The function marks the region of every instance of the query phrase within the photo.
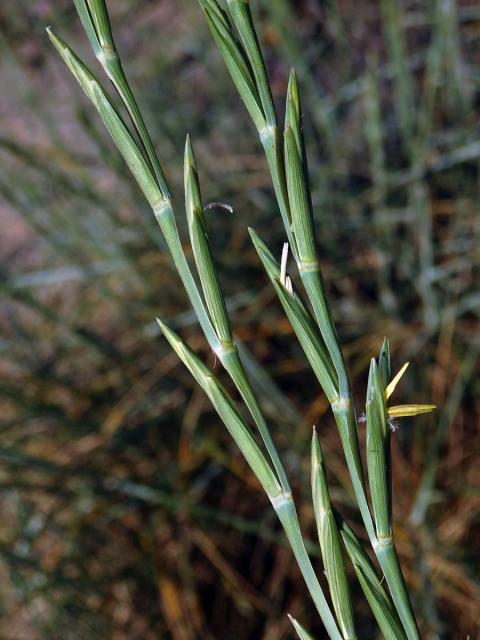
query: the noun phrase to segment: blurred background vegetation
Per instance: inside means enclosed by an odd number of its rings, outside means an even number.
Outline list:
[[[213,365],[152,216],[97,117],[48,43],[44,28],[50,22],[97,69],[70,0],[23,0],[0,6],[0,288],[0,639],[278,639],[292,637],[285,611],[294,613],[319,638],[326,637],[266,500],[207,401],[157,332],[154,317],[166,318]],[[436,414],[402,422],[393,439],[396,536],[424,638],[475,638],[479,634],[480,586],[475,580],[479,535],[479,380],[475,374],[479,356],[480,8],[471,0],[259,0],[253,3],[276,98],[281,109],[290,65],[295,64],[303,92],[309,157],[322,267],[357,396],[357,411],[362,413],[369,359],[378,351],[384,334],[390,338],[395,368],[412,361],[396,400],[437,403]],[[205,200],[230,202],[236,214],[211,211],[211,230],[236,333],[294,483],[306,533],[315,541],[308,472],[311,425],[318,424],[339,509],[355,520],[349,484],[333,419],[252,249],[246,230],[250,224],[280,252],[283,236],[264,158],[194,0],[118,0],[108,2],[119,47],[174,191],[178,223],[185,232],[182,189],[182,152],[187,130],[195,143]],[[362,637],[376,637],[360,593],[356,601]]]

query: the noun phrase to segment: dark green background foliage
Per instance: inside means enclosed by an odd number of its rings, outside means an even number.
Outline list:
[[[321,639],[323,631],[266,500],[204,396],[159,334],[153,318],[160,314],[214,365],[168,258],[152,216],[94,112],[52,50],[43,28],[52,21],[98,72],[70,1],[22,1],[0,7],[0,214],[0,355],[0,600],[0,637],[10,640],[45,638],[279,639],[292,636],[285,611],[294,613]],[[365,396],[368,364],[386,334],[390,339],[395,369],[408,359],[412,364],[396,395],[398,401],[437,403],[435,414],[403,422],[392,437],[397,544],[425,638],[477,637],[480,589],[472,573],[478,549],[478,380],[474,375],[480,347],[478,274],[480,11],[475,3],[457,0],[396,2],[259,0],[254,5],[275,97],[281,109],[290,65],[296,66],[303,97],[316,224],[322,267],[358,399]],[[120,50],[174,191],[178,221],[183,237],[182,152],[187,130],[194,140],[205,202],[225,201],[236,213],[209,211],[211,235],[236,331],[299,496],[305,497],[301,514],[306,533],[315,540],[308,473],[311,426],[317,424],[332,475],[333,495],[341,510],[355,520],[350,488],[336,431],[322,395],[281,312],[248,238],[247,225],[253,225],[280,254],[283,233],[264,160],[251,127],[194,0],[118,0],[108,3]],[[373,637],[374,629],[357,588],[355,601],[363,637]]]

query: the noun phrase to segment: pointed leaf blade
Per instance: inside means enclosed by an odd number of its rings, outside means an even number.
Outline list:
[[[224,348],[231,349],[233,345],[233,339],[224,297],[216,267],[212,254],[208,237],[204,212],[201,200],[200,187],[195,159],[189,136],[187,138],[185,147],[184,176],[185,195],[187,218],[190,238],[197,268],[210,317],[218,337]]]
[[[389,539],[391,535],[390,500],[388,462],[389,440],[389,431],[387,423],[387,414],[385,402],[385,396],[378,369],[375,359],[372,359],[370,368],[367,395],[366,409],[367,421],[367,466],[371,497],[376,527],[377,535],[380,539]]]
[[[233,401],[213,373],[203,364],[180,338],[161,321],[156,319],[165,337],[180,359],[189,370],[206,394],[245,458],[250,467],[271,500],[273,500],[282,494],[282,489],[272,469],[255,441],[243,419],[236,408]]]
[[[331,506],[326,475],[325,463],[318,438],[314,429],[312,437],[311,470],[312,496],[321,551],[330,593],[339,626],[344,638],[355,638],[356,634],[351,596],[342,553],[338,528]]]
[[[300,640],[314,640],[312,636],[302,627],[298,621],[289,614],[288,615],[288,616]]]

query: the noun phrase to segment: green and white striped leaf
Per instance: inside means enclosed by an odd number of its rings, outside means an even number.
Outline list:
[[[101,64],[104,70],[114,85],[128,111],[132,122],[139,137],[147,158],[164,198],[169,198],[169,192],[165,177],[143,118],[124,72],[114,41],[106,5],[104,0],[74,0],[76,9],[96,57]]]
[[[228,17],[216,0],[199,0],[200,5],[206,17],[212,35],[223,57],[229,73],[255,125],[259,131],[264,129],[266,125],[266,119],[253,72],[241,44],[238,39]]]
[[[248,4],[244,0],[228,2],[229,16],[221,7],[217,0],[198,0],[207,19],[210,29],[234,83],[258,131],[265,153],[286,233],[293,252],[296,257],[296,246],[291,229],[291,219],[285,174],[282,133],[278,130],[277,119],[270,87]]]
[[[391,361],[389,345],[388,339],[384,338],[381,350],[379,356],[378,365],[381,382],[383,387],[386,388],[390,380],[391,376]]]
[[[275,127],[277,122],[273,100],[263,58],[257,36],[255,30],[248,0],[227,0],[228,10],[242,42],[247,57],[251,66],[260,98],[267,127]]]
[[[181,339],[161,321],[156,319],[165,337],[180,359],[189,370],[206,394],[245,458],[247,462],[272,502],[282,494],[282,489],[272,469],[254,439],[243,419],[240,415],[228,393],[215,376],[197,357]]]
[[[48,35],[62,58],[88,97],[96,108],[118,149],[126,162],[152,208],[158,205],[160,201],[164,199],[163,195],[149,166],[112,102],[99,82],[65,42],[55,34],[52,30],[47,28]]]
[[[329,494],[324,460],[318,438],[314,428],[312,438],[311,471],[312,494],[315,516],[323,561],[331,597],[339,626],[344,639],[356,638],[356,634],[351,596],[341,548],[340,536],[332,509]]]
[[[321,386],[330,402],[334,402],[338,395],[338,391],[336,373],[324,344],[316,323],[309,311],[296,294],[288,291],[280,279],[280,266],[267,247],[253,229],[249,229],[250,236],[269,278],[274,286],[279,299],[309,362]]]
[[[287,95],[287,101],[285,119],[285,128],[289,127],[293,132],[301,160],[304,177],[310,209],[312,212],[311,192],[309,182],[308,166],[304,139],[303,124],[302,109],[296,74],[292,67],[290,74]]]
[[[97,58],[102,52],[102,46],[96,31],[92,17],[89,10],[87,0],[73,0],[77,12],[90,43],[92,50]]]
[[[295,70],[292,68],[290,72],[287,94],[285,120],[285,128],[289,128],[292,130],[299,153],[303,164],[304,146],[303,133],[302,116],[298,86]]]
[[[383,587],[372,564],[368,555],[354,533],[345,522],[341,521],[340,533],[360,584],[382,633],[386,640],[406,640],[406,636],[390,597]]]
[[[114,51],[115,47],[112,34],[106,6],[104,0],[73,0],[78,14],[91,45],[94,52],[97,57],[101,56],[104,51]]]
[[[334,617],[326,600],[322,589],[307,553],[299,524],[297,513],[291,495],[283,495],[279,500],[272,502],[278,517],[284,529],[289,542],[307,586],[324,625],[329,636],[333,640],[341,640],[341,635]]]
[[[161,229],[175,266],[184,287],[207,340],[212,350],[215,352],[219,349],[219,341],[200,293],[197,285],[185,256],[180,239],[173,211],[170,200],[162,200],[160,204],[152,210]]]
[[[310,267],[312,263],[316,265],[317,261],[310,196],[302,136],[301,116],[297,82],[294,72],[291,72],[287,96],[284,142],[285,168],[288,193],[293,229],[299,261],[299,268]]]
[[[219,340],[226,349],[232,348],[233,340],[230,323],[218,274],[213,258],[208,237],[204,212],[201,200],[200,186],[195,159],[189,136],[187,136],[184,161],[184,182],[186,209],[189,233],[194,257],[211,320]]]
[[[379,539],[391,539],[391,533],[389,475],[388,468],[389,458],[388,454],[390,437],[388,425],[385,393],[376,361],[372,358],[369,375],[366,406],[367,426],[366,432],[367,438],[367,464],[371,498],[377,535]]]

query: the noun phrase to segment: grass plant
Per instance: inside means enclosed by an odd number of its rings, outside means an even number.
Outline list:
[[[251,4],[255,19],[242,4],[202,2],[208,19],[201,25],[198,3],[109,3],[114,33],[103,2],[79,2],[59,4],[48,1],[0,11],[0,78],[6,87],[0,124],[0,207],[5,233],[0,241],[0,349],[1,509],[2,635],[52,638],[67,629],[71,638],[106,636],[211,640],[231,634],[244,638],[324,637],[327,633],[304,591],[291,547],[324,617],[343,635],[407,637],[398,609],[361,519],[361,509],[376,540],[393,532],[422,635],[475,635],[478,591],[470,568],[475,564],[475,425],[477,421],[478,295],[475,286],[479,143],[476,139],[476,54],[478,10],[453,1],[407,7],[398,2],[323,7],[307,0]],[[81,92],[74,91],[54,48],[46,46],[44,26],[50,22],[76,48],[86,30],[94,52],[114,88],[114,100],[70,52],[65,54],[87,87],[152,201],[165,234],[159,232],[126,162]],[[387,345],[370,368],[367,398],[362,402],[370,355],[387,332],[395,361],[415,360],[415,367],[391,376]],[[417,403],[428,397],[440,407],[438,414],[410,420],[422,407],[393,402],[400,377],[403,396]],[[181,366],[154,319],[155,314],[201,385]],[[265,503],[262,481],[279,512],[293,545]],[[223,431],[202,385],[229,425],[239,447]],[[267,163],[247,130],[249,116],[265,148]],[[237,215],[222,215],[211,201],[231,202]],[[293,494],[296,507],[282,510],[284,489]],[[185,287],[178,287],[177,271],[189,291],[193,310],[185,310]],[[330,305],[317,302],[323,275]],[[310,466],[307,451],[312,424],[317,424]],[[348,399],[353,417],[339,411],[338,397]],[[336,322],[333,333],[323,320],[331,307]],[[247,97],[245,114],[238,104],[235,86]],[[188,130],[183,173],[177,161]],[[238,449],[258,468],[258,482]],[[317,259],[322,273],[309,276],[308,269]],[[186,216],[182,215],[180,191],[185,190]],[[210,27],[223,56],[211,46]]]
[[[396,637],[395,611],[400,619],[407,639],[420,637],[393,542],[391,484],[390,430],[386,403],[391,374],[388,341],[384,342],[378,363],[372,359],[366,405],[368,477],[373,518],[369,507],[357,431],[357,422],[348,376],[325,292],[316,249],[312,205],[298,85],[292,70],[288,87],[284,131],[280,130],[264,63],[248,2],[228,0],[226,12],[216,0],[202,0],[200,4],[228,69],[256,127],[266,155],[285,230],[313,316],[293,287],[286,270],[287,252],[280,267],[254,231],[251,237],[306,353],[329,400],[337,422],[352,483],[367,534],[389,588],[391,601],[376,580],[360,581],[368,600],[387,601],[389,616],[381,606],[372,607],[382,629],[388,629],[388,637]],[[76,7],[96,56],[115,87],[128,112],[134,130],[133,134],[102,86],[66,43],[48,29],[51,41],[98,112],[151,207],[161,229],[175,265],[208,343],[233,381],[260,434],[265,448],[264,454],[224,386],[175,333],[159,320],[162,333],[211,401],[270,500],[278,516],[314,602],[330,638],[356,638],[354,618],[337,521],[331,507],[324,462],[316,436],[312,444],[312,490],[321,549],[335,617],[323,593],[305,547],[287,476],[236,347],[209,241],[196,164],[191,143],[187,137],[184,165],[186,210],[190,238],[200,287],[197,283],[183,251],[164,174],[118,57],[104,1],[76,0]],[[413,415],[434,409],[433,405],[397,409],[394,415]],[[402,122],[407,127],[408,106],[404,106]],[[308,637],[297,623],[293,624],[301,637]],[[350,529],[349,535],[357,546],[361,545]],[[141,146],[135,141],[134,132],[138,135]]]

